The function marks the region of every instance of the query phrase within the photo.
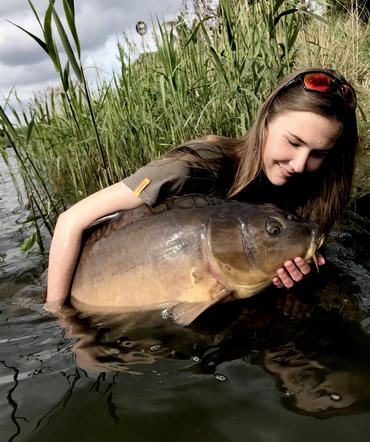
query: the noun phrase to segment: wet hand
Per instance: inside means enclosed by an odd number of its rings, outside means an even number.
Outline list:
[[[273,278],[272,282],[276,287],[280,288],[284,287],[287,288],[291,288],[295,283],[300,281],[307,275],[311,272],[311,266],[300,257],[296,257],[293,261],[289,260],[285,262],[283,267],[277,270],[277,276]],[[317,255],[317,262],[319,266],[325,264],[325,258],[321,255]]]

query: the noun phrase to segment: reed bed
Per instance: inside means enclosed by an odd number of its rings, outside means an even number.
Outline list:
[[[248,7],[246,2],[221,0],[217,12],[189,24],[181,14],[170,27],[157,22],[155,38],[157,49],[154,53],[128,53],[124,42],[117,42],[117,55],[121,65],[109,81],[99,77],[94,85],[87,85],[81,60],[81,51],[74,16],[73,0],[62,0],[68,28],[64,28],[52,1],[42,21],[32,3],[30,4],[42,29],[44,39],[39,41],[31,35],[48,54],[60,76],[60,87],[35,97],[30,107],[19,112],[10,106],[0,111],[2,129],[18,160],[18,165],[27,190],[35,232],[25,245],[27,250],[36,242],[42,244],[41,230],[52,233],[57,215],[68,205],[96,190],[123,178],[144,164],[184,141],[212,133],[238,137],[247,130],[263,100],[283,75],[300,66],[322,65],[340,69],[360,91],[363,121],[370,104],[368,89],[370,40],[369,29],[354,12],[342,16],[322,18],[297,7],[297,1],[261,0]],[[57,37],[62,41],[66,55],[59,54],[55,42]],[[52,22],[56,24],[57,34],[53,34]],[[6,150],[1,152],[6,159]]]

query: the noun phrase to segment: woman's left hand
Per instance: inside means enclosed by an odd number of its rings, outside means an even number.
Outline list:
[[[280,288],[284,287],[287,288],[291,288],[295,283],[300,281],[307,275],[311,272],[311,266],[300,257],[296,257],[293,261],[289,260],[285,262],[283,267],[277,270],[277,276],[273,278],[272,282],[276,287]],[[321,255],[317,255],[317,262],[319,266],[325,264],[325,258]]]

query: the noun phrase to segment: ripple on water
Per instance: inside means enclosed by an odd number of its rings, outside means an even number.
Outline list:
[[[0,193],[1,197],[0,206],[0,230],[1,234],[0,239],[0,278],[5,278],[19,277],[26,272],[33,268],[38,269],[45,259],[40,255],[38,249],[27,255],[21,251],[21,246],[24,240],[32,234],[32,228],[21,223],[29,215],[29,211],[25,207],[22,198],[25,202],[24,195],[24,191],[20,187],[20,194],[17,194],[13,181],[1,156],[0,158]]]

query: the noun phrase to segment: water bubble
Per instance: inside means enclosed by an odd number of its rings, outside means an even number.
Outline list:
[[[342,399],[341,395],[340,395],[336,393],[331,393],[330,396],[329,396],[332,401],[337,402],[342,400]]]
[[[200,358],[196,356],[193,356],[192,359],[194,362],[200,362]]]
[[[164,308],[161,313],[162,318],[166,320],[171,319],[173,319],[173,313],[171,309],[169,308]]]
[[[291,397],[292,396],[292,392],[288,390],[286,390],[282,392],[283,396],[287,397]]]
[[[215,378],[219,381],[224,382],[227,380],[226,376],[225,376],[221,374],[215,374]]]

